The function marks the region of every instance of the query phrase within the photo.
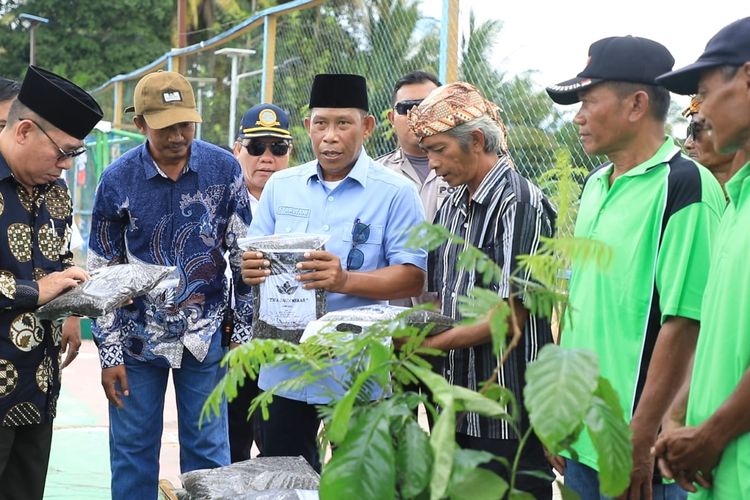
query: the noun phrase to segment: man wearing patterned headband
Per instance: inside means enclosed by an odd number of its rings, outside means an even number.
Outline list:
[[[101,109],[92,97],[70,81],[43,69],[31,66],[7,115],[7,123],[0,133],[0,498],[21,499],[41,499],[44,491],[57,400],[60,389],[60,369],[77,355],[80,337],[77,333],[67,346],[68,351],[65,361],[61,363],[61,351],[65,351],[66,339],[59,324],[37,318],[33,310],[89,277],[84,270],[73,265],[73,256],[69,249],[73,209],[67,187],[59,175],[73,166],[73,158],[85,152],[84,139],[101,117]]]
[[[512,391],[522,410],[520,432],[525,432],[529,424],[523,403],[522,383],[527,363],[536,359],[539,348],[553,340],[549,322],[545,317],[531,315],[523,306],[523,290],[511,283],[511,274],[529,280],[528,272],[518,268],[517,256],[536,253],[542,237],[552,237],[556,213],[540,190],[516,171],[507,149],[506,134],[497,106],[483,97],[477,89],[467,83],[457,82],[436,89],[408,115],[409,125],[428,156],[430,168],[455,190],[437,211],[436,222],[481,250],[504,270],[502,278],[490,288],[511,303],[523,334],[518,345],[511,353],[499,373],[499,383]],[[499,360],[493,353],[489,324],[485,321],[474,325],[457,327],[426,339],[423,346],[448,352],[443,374],[451,383],[476,390],[495,374]],[[449,240],[429,254],[428,273],[430,290],[438,293],[443,314],[462,320],[458,305],[460,297],[468,295],[476,284],[471,271],[457,269],[455,264],[464,245]],[[512,462],[518,446],[519,436],[503,421],[468,413],[458,426],[456,440],[463,448],[487,451]],[[519,470],[551,473],[541,443],[532,435],[522,452]],[[550,480],[524,475],[516,475],[516,487],[538,498],[552,498]],[[493,461],[486,466],[507,478],[509,472],[499,462]]]

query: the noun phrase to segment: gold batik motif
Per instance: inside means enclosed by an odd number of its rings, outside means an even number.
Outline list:
[[[9,226],[7,230],[7,236],[9,248],[13,256],[20,262],[27,262],[31,260],[32,256],[32,230],[30,226],[20,223],[14,223]]]
[[[42,278],[47,275],[46,271],[40,268],[34,268],[33,270],[33,274],[34,280],[38,281]]]
[[[39,247],[42,254],[47,260],[55,261],[59,259],[61,247],[62,247],[63,238],[58,237],[52,226],[48,224],[43,224],[39,230],[38,235]]]
[[[18,185],[16,189],[17,190],[17,194],[19,201],[23,207],[27,212],[31,212],[33,207],[34,201],[34,196],[30,193],[22,186]]]
[[[32,313],[25,313],[16,317],[10,327],[10,339],[17,348],[26,352],[30,351],[39,345],[43,339],[44,331],[36,315]]]
[[[0,195],[0,217],[4,211],[4,198],[1,192]]]
[[[56,219],[64,219],[72,214],[72,204],[70,196],[66,189],[58,185],[54,185],[49,190],[45,196],[45,198],[47,209],[51,216]]]
[[[15,389],[18,381],[18,373],[14,365],[10,360],[0,359],[0,398],[7,396]]]
[[[33,403],[27,402],[23,402],[12,407],[3,418],[2,425],[12,427],[37,424],[41,423],[41,415],[39,410]]]
[[[16,281],[14,275],[8,271],[0,271],[0,294],[11,300],[15,300],[16,288]]]
[[[50,357],[46,356],[39,365],[36,371],[36,382],[40,390],[45,394],[51,386],[52,382],[52,361]]]
[[[58,322],[53,322],[51,328],[51,332],[54,346],[58,346],[60,343],[62,335],[62,323]]]

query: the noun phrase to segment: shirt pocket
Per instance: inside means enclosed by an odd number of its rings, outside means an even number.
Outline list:
[[[384,226],[371,224],[369,227],[369,238],[363,243],[354,245],[352,238],[352,226],[350,225],[343,230],[343,240],[348,246],[346,249],[347,254],[341,256],[342,260],[342,267],[346,268],[347,257],[352,248],[357,248],[363,253],[364,257],[363,266],[356,271],[368,271],[376,269],[380,267],[381,258],[384,233]]]
[[[309,221],[309,217],[302,217],[286,215],[277,215],[275,223],[275,234],[292,233],[303,233],[307,231]]]

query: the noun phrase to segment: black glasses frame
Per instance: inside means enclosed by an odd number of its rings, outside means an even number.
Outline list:
[[[44,129],[41,125],[34,120],[30,118],[18,118],[21,120],[27,120],[33,123],[51,142],[57,149],[59,154],[58,153],[57,162],[62,161],[68,158],[73,158],[81,155],[86,153],[87,149],[85,145],[79,147],[71,151],[66,151],[61,148]]]
[[[424,99],[413,99],[411,100],[405,100],[397,102],[394,106],[394,108],[398,114],[402,115],[406,115],[408,111],[414,107],[419,105]]]
[[[686,136],[686,140],[689,139],[696,140],[699,133],[705,130],[705,124],[701,122],[691,121],[687,127]]]
[[[367,241],[370,235],[370,225],[362,223],[358,217],[354,222],[351,235],[352,235],[352,246],[347,256],[346,265],[347,271],[355,271],[361,268],[364,262],[364,253],[357,247]]]
[[[290,144],[286,141],[275,141],[270,143],[250,139],[243,143],[243,145],[250,156],[262,156],[270,146],[272,156],[284,156],[289,152]]]

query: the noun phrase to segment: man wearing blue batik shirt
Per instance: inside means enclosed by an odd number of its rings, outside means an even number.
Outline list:
[[[112,498],[157,498],[159,453],[163,423],[164,392],[171,370],[177,398],[181,472],[226,465],[230,462],[226,414],[197,426],[202,405],[223,374],[219,364],[224,352],[220,325],[226,305],[225,251],[237,254],[236,235],[244,235],[251,220],[249,204],[238,163],[229,152],[193,138],[196,122],[200,122],[191,85],[182,75],[172,72],[157,72],[144,76],[135,87],[134,123],[148,140],[119,158],[105,170],[96,194],[89,245],[89,267],[92,271],[103,266],[127,262],[140,262],[177,267],[180,282],[175,288],[148,294],[96,321],[94,329],[102,366],[102,384],[109,402]],[[249,287],[241,282],[236,268],[235,300],[239,310],[250,300]],[[242,343],[248,339],[249,327],[244,318],[236,317],[232,341]]]
[[[310,97],[310,116],[305,123],[317,159],[299,167],[274,173],[267,183],[255,212],[250,231],[252,236],[299,232],[331,235],[324,251],[310,252],[309,260],[301,264],[302,269],[311,271],[300,276],[306,289],[321,288],[326,290],[328,311],[380,303],[393,299],[412,297],[421,293],[425,277],[426,251],[406,247],[409,229],[424,221],[424,213],[418,193],[411,182],[374,161],[365,152],[363,144],[374,128],[375,120],[369,113],[365,78],[358,75],[323,74],[315,76]],[[331,394],[340,395],[344,389],[331,378],[326,378],[298,389],[277,391],[269,408],[270,418],[261,423],[263,456],[304,456],[314,468],[321,470],[315,441],[320,422],[315,405],[329,403]],[[260,284],[270,272],[264,268],[269,264],[258,252],[245,252],[242,257],[243,276],[247,284]],[[287,364],[262,367],[258,385],[263,390],[270,390],[278,384],[300,374]]]

